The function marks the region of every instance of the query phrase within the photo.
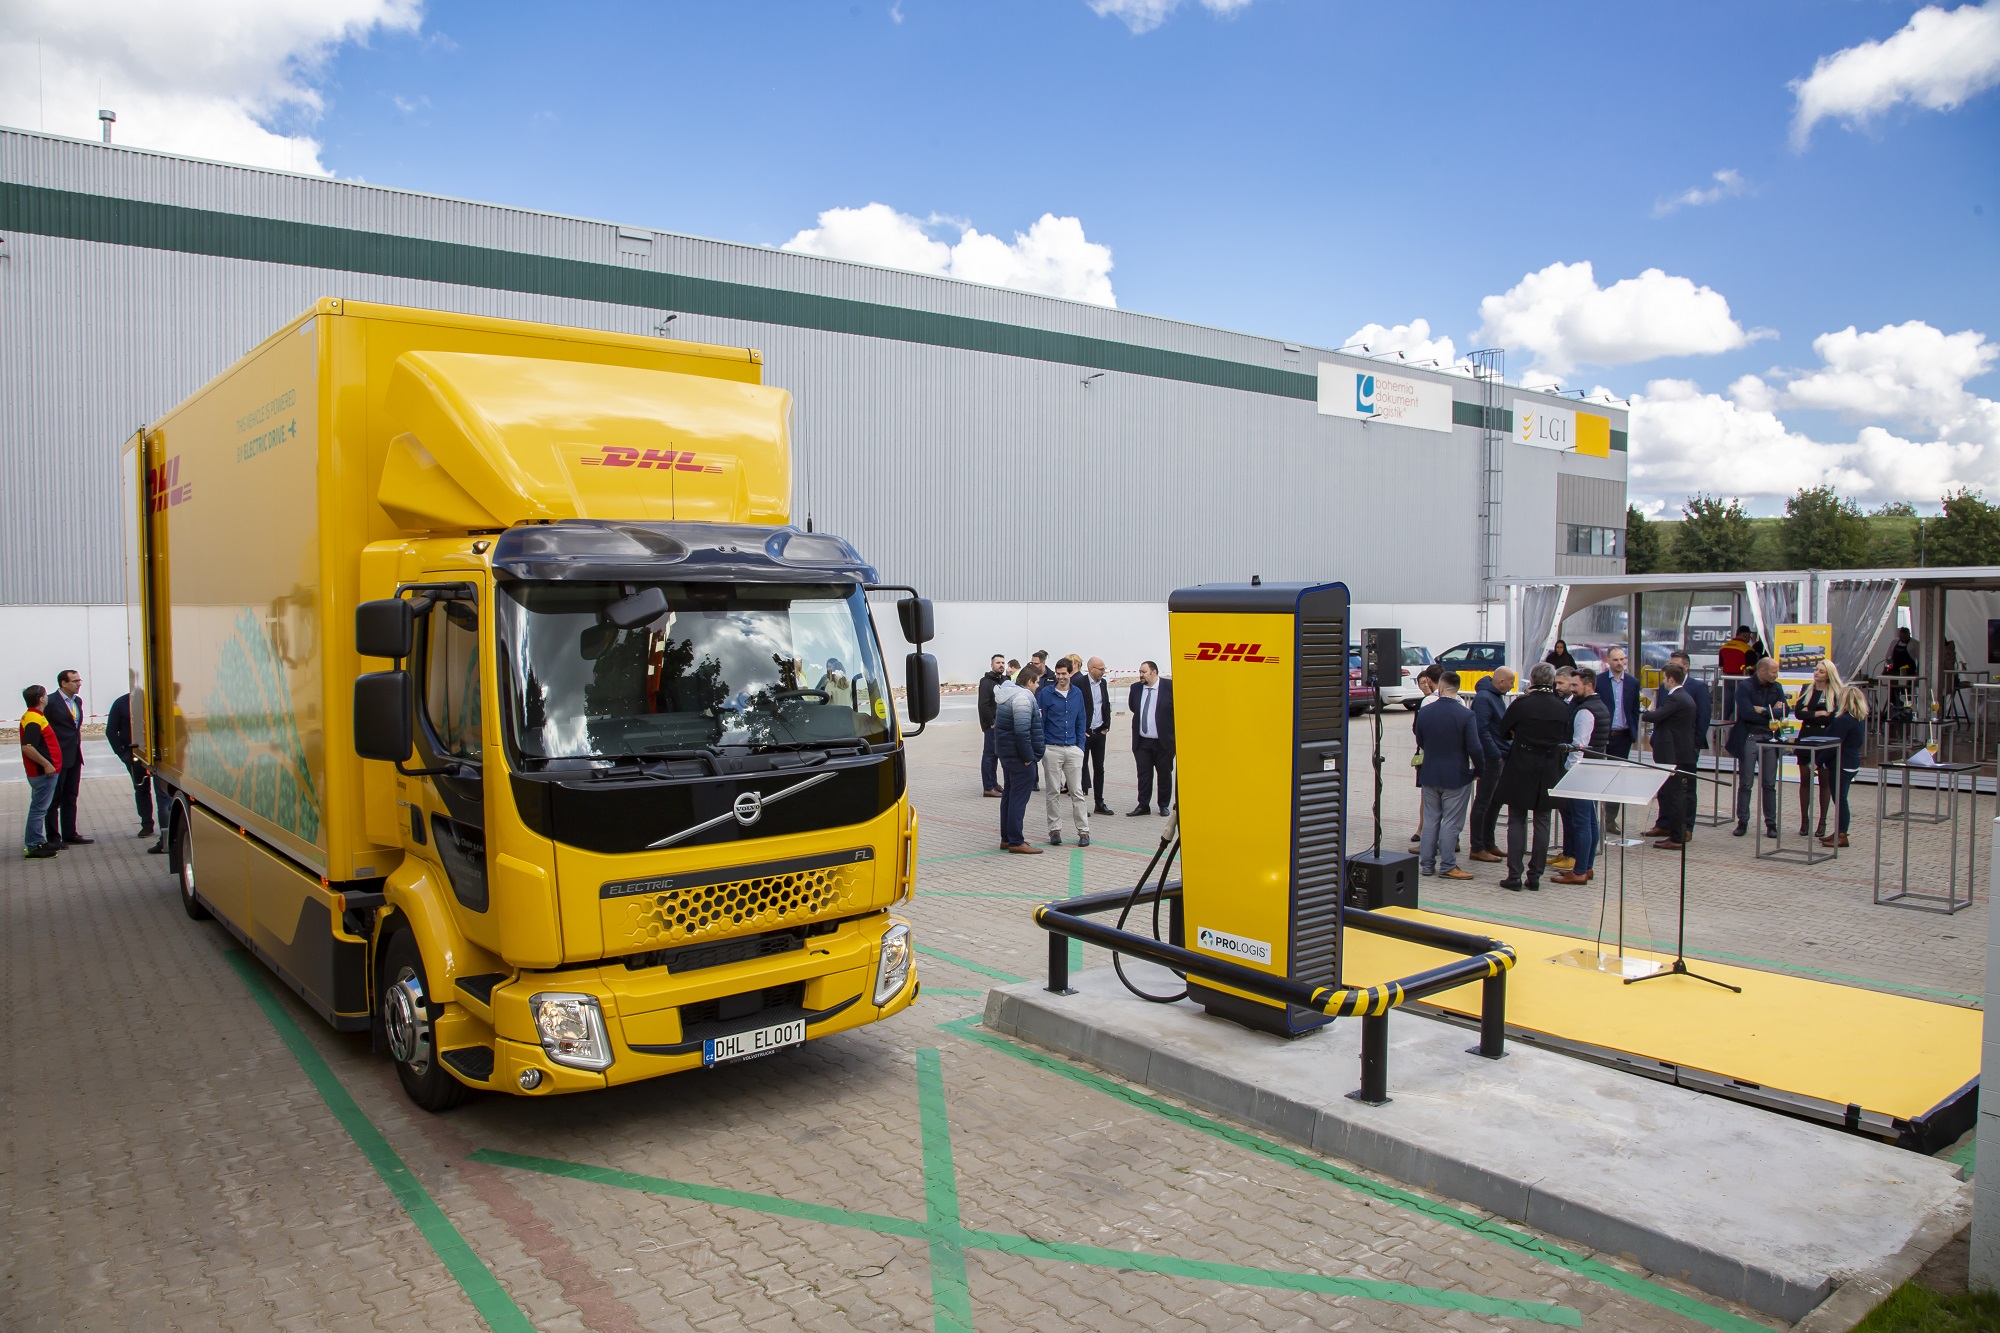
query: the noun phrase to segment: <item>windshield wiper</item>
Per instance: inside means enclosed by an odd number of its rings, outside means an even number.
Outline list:
[[[712,774],[720,774],[719,758],[722,752],[715,746],[652,752],[620,752],[587,756],[593,763],[610,762],[615,766],[626,764],[642,766],[653,763],[694,760],[705,763]]]

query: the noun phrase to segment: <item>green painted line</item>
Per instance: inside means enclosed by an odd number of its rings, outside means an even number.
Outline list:
[[[1093,835],[1093,846],[1101,846],[1112,849],[1149,857],[1153,855],[1157,847],[1144,849],[1106,842]]]
[[[1959,1150],[1949,1156],[1946,1160],[1962,1168],[1966,1180],[1974,1179],[1976,1160],[1976,1137],[1971,1139]]]
[[[927,1241],[931,1253],[935,1329],[943,1333],[974,1333],[964,1251],[982,1249],[1034,1259],[1258,1287],[1373,1300],[1574,1327],[1582,1325],[1578,1311],[1555,1303],[1513,1300],[1385,1281],[1345,1278],[1048,1241],[963,1227],[940,1060],[935,1048],[918,1050],[920,1134],[924,1163],[926,1220],[922,1222],[880,1214],[797,1202],[776,1196],[684,1182],[613,1169],[488,1149],[474,1151],[469,1160],[615,1188]]]
[[[1084,864],[1082,848],[1071,850],[1067,890],[1067,898],[1074,899],[1082,896],[1084,889]],[[1083,965],[1083,947],[1081,942],[1072,938],[1068,942],[1068,968],[1072,976],[1081,972]]]
[[[1157,1256],[1086,1245],[1043,1242],[999,1233],[967,1231],[968,1247],[995,1250],[1023,1257],[1082,1264],[1243,1285],[1367,1299],[1532,1321],[1561,1326],[1582,1327],[1582,1318],[1576,1310],[1553,1303],[1499,1298],[1393,1282],[1325,1276],[1166,1256]]]
[[[988,993],[982,990],[970,989],[938,988],[927,988],[925,993],[930,994],[962,997],[983,996]]]
[[[918,953],[993,979],[1009,984],[1019,983],[1025,979],[920,943],[915,949]]]
[[[919,864],[992,857],[1008,854],[1001,849],[991,849],[975,852],[943,855],[919,858]]]
[[[518,1154],[492,1149],[481,1149],[470,1154],[468,1160],[672,1198],[766,1213],[810,1222],[849,1227],[894,1236],[925,1240],[929,1234],[924,1224],[908,1219],[794,1201],[771,1195],[696,1184],[567,1161]]]
[[[1335,1166],[1323,1159],[1185,1109],[1002,1036],[981,1030],[978,1018],[970,1017],[938,1025],[941,1029],[1251,1152],[1292,1166],[1375,1199],[1419,1214],[1431,1220],[1463,1230],[1566,1270],[1654,1306],[1728,1333],[1760,1333],[1763,1325],[1486,1218]]]
[[[956,1238],[963,1230],[939,1055],[935,1048],[921,1048],[916,1054],[927,1223],[934,1229],[929,1247],[932,1284],[934,1333],[974,1333],[963,1244]]]
[[[1975,1008],[1983,1002],[1983,996],[1868,978],[1817,969],[1809,966],[1705,949],[1688,949],[1689,955],[1718,961],[1742,963],[1775,972],[1803,975],[1845,984],[1892,990],[1959,1001],[1970,1001]],[[1572,938],[1588,939],[1593,937],[1576,933],[1581,928],[1479,908],[1439,903],[1426,905],[1424,910],[1458,914],[1473,918],[1486,918],[1543,929]],[[1632,944],[1655,951],[1671,951],[1674,946],[1672,941],[1630,940]]]
[[[534,1326],[356,1102],[274,992],[260,965],[242,950],[231,950],[224,955],[335,1117],[411,1219],[489,1328],[498,1333],[533,1333]]]

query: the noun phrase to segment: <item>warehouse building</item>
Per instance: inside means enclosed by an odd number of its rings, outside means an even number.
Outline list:
[[[7,478],[0,534],[0,676],[49,682],[60,665],[84,670],[91,710],[101,714],[124,684],[119,446],[322,295],[435,308],[762,349],[767,381],[794,394],[795,521],[846,536],[893,582],[917,585],[937,601],[944,678],[972,681],[991,652],[1095,652],[1120,670],[1167,657],[1165,599],[1179,585],[1250,578],[1345,580],[1360,624],[1392,625],[1431,648],[1504,633],[1504,579],[1620,574],[1626,506],[1626,412],[1508,386],[1497,354],[1477,374],[1453,373],[1003,289],[763,248],[33,133],[0,129],[0,452]]]

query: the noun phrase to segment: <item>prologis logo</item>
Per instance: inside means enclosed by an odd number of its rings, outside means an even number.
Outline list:
[[[601,446],[597,454],[586,454],[579,460],[583,465],[593,466],[649,468],[662,471],[670,470],[704,473],[719,473],[723,470],[719,464],[703,462],[694,452],[635,448],[622,446]]]
[[[1201,661],[1239,662],[1257,664],[1279,664],[1280,658],[1276,655],[1263,655],[1261,643],[1227,643],[1206,641],[1198,644],[1197,651],[1184,654],[1184,660]]]

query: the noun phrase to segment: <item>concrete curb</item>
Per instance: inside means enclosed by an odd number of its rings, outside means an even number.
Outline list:
[[[1945,1207],[1930,1206],[1899,1251],[1846,1272],[1781,1237],[1761,1246],[1736,1235],[1734,1244],[1696,1225],[1672,1226],[1672,1209],[1646,1214],[1586,1165],[1567,1173],[1497,1168],[1483,1155],[1476,1135],[1462,1141],[1423,1127],[1348,1100],[1322,1085],[1305,1090],[1298,1077],[1252,1079],[1237,1072],[1249,1062],[1220,1053],[1215,1039],[1179,1041],[1179,1029],[1155,1042],[1134,1025],[1151,1016],[1106,1013],[1104,994],[1056,997],[1029,983],[989,991],[985,1026],[1329,1156],[1481,1208],[1597,1251],[1618,1254],[1719,1297],[1795,1322],[1826,1303],[1818,1333],[1846,1330],[1966,1224],[1970,1192],[1933,1179],[1903,1192],[1904,1220],[1929,1200],[1948,1193]],[[1829,1165],[1828,1152],[1901,1168],[1896,1149],[1864,1142],[1829,1143],[1835,1131],[1714,1099],[1690,1092],[1518,1044],[1512,1047],[1502,1077],[1587,1087],[1617,1097],[1659,1098],[1668,1119],[1696,1107],[1723,1144],[1760,1134],[1742,1146],[1767,1158],[1795,1137],[1805,1158]],[[1392,1037],[1391,1096],[1397,1095],[1399,1065],[1405,1072],[1412,1111],[1443,1110],[1450,1091],[1416,1087],[1418,1066],[1465,1072],[1467,1033],[1455,1026],[1412,1016],[1395,1021],[1402,1033]],[[1309,1065],[1353,1079],[1346,1046],[1358,1044],[1358,1027],[1337,1023]],[[1215,1024],[1185,1005],[1177,1011],[1152,1010],[1174,1023]],[[1088,973],[1071,981],[1080,991],[1101,991],[1103,979]],[[1281,1043],[1271,1050],[1301,1072],[1309,1067]],[[1247,1052],[1264,1039],[1242,1033],[1224,1039]],[[1716,1205],[1730,1206],[1720,1185]],[[1911,1154],[1912,1167],[1931,1162]]]

